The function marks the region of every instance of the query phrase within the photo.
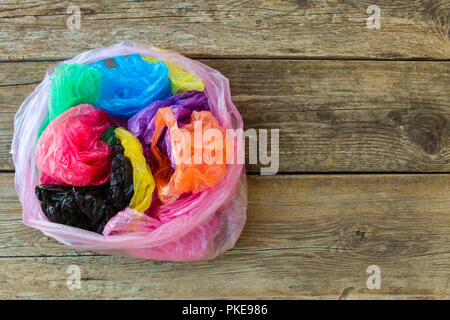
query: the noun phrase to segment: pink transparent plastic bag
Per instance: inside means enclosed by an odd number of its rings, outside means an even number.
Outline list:
[[[35,186],[38,184],[39,174],[35,161],[36,141],[39,128],[47,113],[52,68],[48,69],[44,80],[24,102],[14,118],[14,133],[11,152],[15,166],[15,184],[17,193],[23,209],[23,221],[25,225],[41,230],[45,234],[63,243],[79,249],[94,251],[98,253],[158,260],[185,261],[211,259],[234,246],[242,231],[246,220],[247,196],[247,185],[245,171],[242,164],[229,164],[227,174],[223,180],[212,189],[183,198],[171,205],[155,207],[152,216],[163,223],[156,228],[143,228],[137,232],[112,234],[105,236],[84,230],[51,222],[46,218],[34,193]],[[196,61],[186,58],[179,54],[133,42],[127,41],[110,47],[90,50],[64,63],[89,63],[115,56],[126,55],[135,53],[148,55],[174,64],[203,79],[206,93],[211,103],[211,111],[224,129],[243,129],[243,120],[231,100],[228,80],[218,72]],[[118,220],[118,225],[123,226]]]

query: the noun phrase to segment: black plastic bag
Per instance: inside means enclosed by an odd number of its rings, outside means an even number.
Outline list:
[[[134,194],[133,179],[133,168],[131,162],[124,154],[124,149],[119,139],[114,138],[113,153],[113,160],[112,158],[110,185],[109,191],[111,204],[115,210],[115,213],[123,210],[130,202]]]

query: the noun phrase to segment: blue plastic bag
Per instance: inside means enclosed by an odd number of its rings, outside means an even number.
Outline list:
[[[161,61],[154,63],[144,61],[139,54],[134,54],[127,56],[118,56],[111,59],[94,62],[89,65],[100,70],[103,74],[100,97],[95,105],[96,108],[103,109],[111,115],[128,118],[157,100],[164,100],[172,96],[169,82],[168,69],[165,63]]]

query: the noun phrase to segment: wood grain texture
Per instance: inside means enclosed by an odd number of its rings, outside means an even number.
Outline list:
[[[371,30],[367,28],[367,8],[374,4],[373,0],[303,0],[197,1],[181,2],[172,0],[156,1],[112,1],[106,0],[77,2],[81,10],[81,30],[70,30],[65,23],[71,14],[66,9],[74,3],[70,1],[5,0],[0,7],[0,42],[2,46],[0,59],[58,59],[72,56],[86,50],[127,40],[137,40],[176,50],[193,57],[217,56],[222,57],[270,57],[408,59],[450,59],[449,22],[450,3],[445,0],[381,0],[375,2],[381,8],[381,30]]]
[[[272,177],[249,175],[249,200],[247,224],[235,248],[214,260],[188,263],[158,262],[97,255],[85,251],[77,252],[22,225],[19,204],[14,194],[12,174],[2,173],[0,177],[1,192],[0,225],[0,298],[250,298],[284,298],[288,299],[311,298],[348,299],[379,298],[450,298],[450,216],[447,211],[450,206],[450,176],[445,174],[419,175],[284,175]],[[73,264],[80,266],[82,273],[82,290],[69,290],[66,285],[67,267]],[[381,268],[382,286],[380,290],[370,290],[366,288],[367,266],[377,265]]]
[[[229,78],[234,102],[244,118],[246,129],[280,129],[280,171],[287,174],[268,177],[249,174],[248,221],[236,247],[214,260],[188,263],[160,262],[100,255],[87,251],[77,251],[23,225],[20,204],[15,195],[13,173],[0,172],[0,299],[123,298],[256,299],[450,299],[450,103],[450,30],[450,3],[445,0],[326,0],[173,1],[67,1],[3,0],[0,8],[0,170],[14,170],[9,152],[13,129],[13,117],[18,107],[43,78],[45,69],[57,62],[87,50],[128,40],[136,40],[179,51],[220,71]],[[66,285],[67,269],[71,264],[81,267],[82,290],[69,290]],[[368,30],[366,8],[373,3],[381,7],[381,30]],[[81,8],[81,30],[69,30],[66,24],[68,6],[78,4]],[[372,264],[381,268],[381,290],[367,290],[367,268]],[[434,174],[331,174],[334,172],[429,172]],[[261,166],[250,164],[246,169],[252,173],[258,172]]]
[[[230,79],[232,98],[243,117],[246,129],[280,129],[279,172],[450,172],[450,62],[388,61],[338,61],[254,60],[204,59],[200,61],[218,70]],[[0,65],[0,170],[13,170],[12,160],[9,153],[13,127],[13,117],[19,105],[42,79],[46,69],[55,62],[7,62]],[[260,164],[246,166],[249,172],[259,172]]]

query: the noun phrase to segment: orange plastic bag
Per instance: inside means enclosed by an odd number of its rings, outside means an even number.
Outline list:
[[[176,118],[170,108],[160,108],[157,113],[155,120],[155,131],[152,138],[151,150],[158,164],[158,169],[154,175],[159,199],[165,204],[171,204],[183,193],[198,193],[213,187],[225,177],[227,171],[226,164],[227,156],[226,151],[227,141],[225,131],[219,124],[210,111],[194,111],[191,115],[191,122],[178,129]],[[177,164],[174,172],[169,157],[158,148],[157,144],[166,126],[168,127],[171,140],[171,152]]]

